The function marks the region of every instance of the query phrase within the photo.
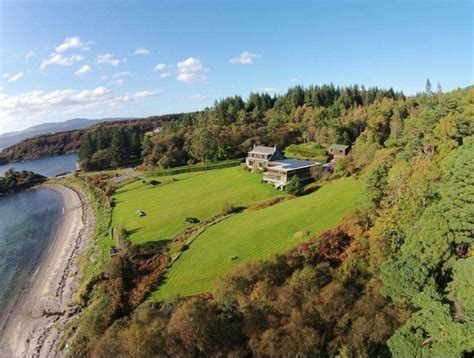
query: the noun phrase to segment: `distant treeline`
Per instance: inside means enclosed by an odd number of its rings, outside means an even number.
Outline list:
[[[5,173],[3,177],[0,176],[0,196],[3,196],[17,192],[27,189],[46,180],[46,177],[42,176],[31,171],[26,171],[24,170],[20,172],[16,171],[13,169],[8,169]]]
[[[35,137],[5,149],[0,155],[4,161],[14,161],[79,151],[82,169],[97,170],[144,163],[145,167],[169,168],[189,164],[204,163],[243,157],[254,143],[273,145],[283,148],[290,144],[314,141],[324,146],[335,142],[350,144],[362,133],[371,120],[375,121],[382,101],[395,101],[406,98],[403,94],[392,89],[366,88],[357,85],[340,88],[330,84],[310,87],[295,86],[282,95],[270,95],[266,93],[251,93],[246,102],[240,96],[228,97],[215,102],[214,106],[199,112],[146,118],[138,120],[104,123],[80,130]],[[151,135],[143,135],[159,126],[163,126],[162,131]],[[408,114],[401,110],[398,114],[401,118]]]
[[[202,162],[209,162],[243,157],[254,144],[274,145],[283,148],[290,144],[296,144],[308,141],[315,141],[325,146],[334,142],[350,144],[363,132],[372,116],[368,109],[379,105],[383,100],[393,102],[406,97],[402,93],[389,89],[370,88],[366,90],[363,86],[337,87],[330,85],[304,87],[298,86],[291,88],[283,95],[271,96],[266,93],[251,93],[246,102],[239,96],[229,97],[215,102],[213,107],[200,112],[183,115],[180,120],[164,128],[164,132],[145,138],[143,144],[144,166],[166,168]]]
[[[43,157],[74,152],[78,152],[83,141],[84,136],[97,131],[114,131],[118,128],[121,128],[138,133],[141,137],[145,132],[150,131],[165,124],[165,123],[177,120],[181,114],[171,114],[173,115],[154,116],[136,120],[106,122],[94,125],[88,128],[51,134],[42,135],[27,139],[17,144],[4,149],[0,154],[0,164],[11,162],[33,159],[37,159]]]

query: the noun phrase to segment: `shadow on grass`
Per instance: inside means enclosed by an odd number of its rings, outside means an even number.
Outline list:
[[[246,208],[245,206],[237,206],[233,208],[232,213],[239,213],[243,212]]]
[[[127,231],[127,235],[129,236],[135,234],[141,230],[145,228],[143,227],[139,227],[134,229],[128,230]]]
[[[160,240],[149,241],[142,243],[138,244],[142,249],[146,250],[150,250],[159,249],[167,245],[173,241],[172,239],[164,239]]]
[[[303,191],[302,196],[311,194],[319,190],[322,187],[319,185],[311,185],[311,186],[307,188]]]

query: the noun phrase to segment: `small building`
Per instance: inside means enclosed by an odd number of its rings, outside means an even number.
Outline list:
[[[248,169],[262,171],[266,169],[269,162],[284,159],[283,155],[276,147],[258,146],[254,145],[253,149],[248,153],[246,160],[246,165]]]
[[[421,153],[430,156],[435,154],[435,152],[436,148],[434,144],[426,144],[421,147]]]
[[[263,177],[263,181],[271,184],[278,189],[283,189],[294,176],[298,177],[300,181],[303,181],[315,178],[320,170],[320,163],[304,160],[295,159],[291,158],[292,159],[283,159],[269,162]]]
[[[347,154],[349,149],[348,145],[337,144],[333,144],[328,148],[328,152],[332,159],[336,160],[345,158]]]

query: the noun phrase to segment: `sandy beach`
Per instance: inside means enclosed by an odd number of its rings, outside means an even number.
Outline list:
[[[79,271],[77,263],[77,258],[86,246],[93,229],[93,215],[87,204],[76,191],[61,185],[48,185],[47,187],[59,192],[62,196],[64,201],[64,209],[63,220],[51,245],[44,254],[30,280],[18,298],[6,319],[1,323],[0,338],[0,357],[52,357],[63,356],[55,350],[65,326],[69,320],[73,297],[76,291]]]

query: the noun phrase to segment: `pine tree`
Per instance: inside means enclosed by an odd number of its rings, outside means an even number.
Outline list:
[[[428,94],[432,94],[432,85],[429,79],[426,80],[425,92]]]
[[[437,84],[437,94],[441,94],[443,92],[442,89],[442,88],[439,82]]]

